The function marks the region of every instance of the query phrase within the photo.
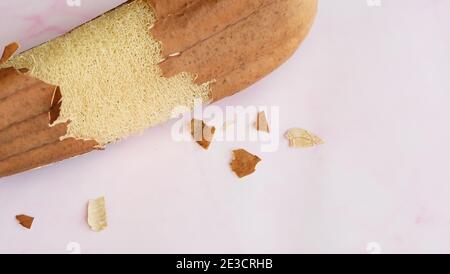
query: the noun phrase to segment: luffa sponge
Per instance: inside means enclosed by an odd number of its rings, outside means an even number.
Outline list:
[[[38,167],[93,150],[170,119],[173,109],[178,106],[186,106],[192,109],[195,99],[208,103],[236,93],[269,73],[291,56],[310,29],[316,12],[317,0],[136,0],[127,3],[81,26],[62,36],[16,56],[3,65],[0,71],[0,177]]]
[[[182,73],[170,78],[164,78],[158,65],[162,60],[161,45],[148,32],[151,25],[155,23],[155,17],[150,7],[142,1],[136,1],[120,7],[80,27],[65,35],[22,54],[10,62],[15,67],[25,67],[30,69],[29,74],[47,83],[51,83],[59,86],[63,97],[60,115],[55,123],[70,121],[67,136],[85,139],[92,139],[104,145],[169,119],[173,108],[179,106],[191,106],[195,98],[208,101],[209,91],[208,84],[197,85],[193,83],[193,76]]]

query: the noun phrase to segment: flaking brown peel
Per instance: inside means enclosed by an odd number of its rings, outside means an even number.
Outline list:
[[[19,48],[19,44],[17,42],[13,42],[13,43],[8,44],[4,49],[2,56],[0,59],[0,65],[6,63],[14,54]]]
[[[258,156],[254,155],[243,149],[238,149],[233,151],[233,159],[230,165],[233,172],[240,178],[247,176],[255,172],[256,168],[256,166],[261,160]]]
[[[49,121],[50,125],[54,123],[58,118],[60,114],[62,102],[62,95],[59,87],[56,87],[56,88],[52,97],[50,110],[49,111]]]
[[[11,67],[0,69],[0,177],[6,176],[32,169],[65,159],[83,154],[92,150],[97,145],[96,141],[79,140],[72,138],[62,141],[61,138],[65,136],[67,132],[68,123],[60,123],[56,125],[51,125],[58,118],[62,100],[62,96],[60,90],[57,86],[51,85]]]
[[[215,127],[212,127],[205,124],[204,121],[200,120],[192,119],[191,124],[191,134],[193,138],[200,146],[206,150],[208,149],[211,143],[215,133],[216,129]]]
[[[18,71],[24,74],[28,73],[29,71],[29,69],[27,68],[22,68],[18,69]]]

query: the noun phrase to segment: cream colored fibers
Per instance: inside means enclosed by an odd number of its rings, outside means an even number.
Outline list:
[[[112,142],[167,120],[171,117],[172,109],[178,106],[188,106],[192,107],[195,99],[208,100],[209,88],[207,84],[197,85],[193,83],[193,76],[184,73],[171,78],[163,78],[157,64],[162,60],[160,43],[153,39],[148,30],[155,20],[153,12],[146,2],[138,0],[122,6],[80,27],[65,35],[17,56],[9,64],[19,68],[25,67],[30,69],[30,74],[48,83],[60,86],[63,98],[61,113],[56,123],[71,120],[67,136],[83,139],[93,139],[102,145]]]

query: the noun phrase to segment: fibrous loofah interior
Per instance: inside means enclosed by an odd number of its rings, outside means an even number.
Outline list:
[[[85,24],[65,35],[21,54],[8,63],[17,68],[29,68],[31,75],[51,84],[60,86],[63,98],[60,116],[55,123],[70,121],[67,136],[83,139],[93,139],[102,145],[115,141],[170,119],[172,110],[180,105],[192,108],[196,99],[206,101],[209,97],[209,84],[198,85],[194,84],[194,76],[183,73],[171,78],[164,78],[157,64],[162,60],[160,43],[151,37],[148,30],[156,20],[151,7],[143,0],[136,0],[107,13],[96,19]]]

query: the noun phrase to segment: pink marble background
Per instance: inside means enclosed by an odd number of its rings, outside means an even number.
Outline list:
[[[283,138],[276,153],[259,153],[259,144],[251,142],[214,143],[207,153],[191,142],[173,142],[170,136],[171,122],[98,152],[41,169],[0,180],[0,253],[67,253],[79,251],[83,253],[240,252],[398,253],[400,252],[450,253],[450,38],[448,34],[450,2],[446,0],[381,0],[380,5],[369,5],[379,1],[353,0],[320,0],[320,11],[311,34],[293,58],[276,72],[242,93],[217,104],[222,107],[229,105],[277,105],[281,110],[280,135],[290,127],[299,126],[317,133],[326,140],[326,145],[310,150],[291,150]],[[43,42],[117,5],[120,1],[81,0],[81,7],[68,7],[65,0],[1,0],[0,46],[14,40],[20,41],[25,49]],[[229,171],[230,150],[242,146],[264,158],[255,174],[240,181]],[[106,196],[110,228],[100,233],[91,232],[85,222],[86,200],[102,195]],[[13,216],[22,213],[37,217],[31,231],[19,227]]]

